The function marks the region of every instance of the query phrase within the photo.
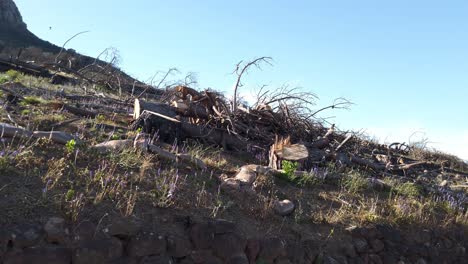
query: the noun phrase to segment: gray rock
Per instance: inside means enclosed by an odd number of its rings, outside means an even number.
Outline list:
[[[228,192],[235,191],[239,191],[240,189],[240,181],[237,179],[232,178],[228,178],[223,180],[220,186],[221,190]]]
[[[243,166],[240,171],[235,177],[235,179],[239,180],[241,184],[248,185],[252,185],[254,181],[255,181],[257,176],[256,172],[248,167],[244,166]]]
[[[68,241],[69,237],[69,231],[67,227],[65,225],[65,219],[58,217],[53,217],[48,220],[44,226],[44,230],[46,233],[46,239],[49,243],[53,243],[64,244]]]
[[[23,251],[15,252],[6,256],[3,263],[7,264],[28,263],[36,263],[59,264],[67,264],[71,263],[72,257],[71,250],[66,248],[60,247],[30,247],[32,248],[27,248]]]
[[[104,263],[108,261],[122,257],[123,251],[123,247],[122,243],[119,239],[115,238],[111,238],[107,239],[99,239],[87,241],[82,242],[78,248],[75,251],[73,255],[73,264],[93,264]]]
[[[384,248],[385,247],[383,242],[381,240],[377,239],[372,239],[370,243],[372,248],[374,252],[381,252]]]
[[[41,227],[37,225],[31,224],[22,224],[15,227],[12,232],[11,235],[13,246],[17,248],[21,248],[30,247],[38,244],[44,237],[44,232],[43,232]]]
[[[128,252],[130,256],[135,256],[140,257],[154,255],[159,255],[165,253],[167,249],[167,243],[166,238],[162,235],[150,232],[143,232],[131,238],[128,247]]]
[[[285,245],[284,241],[277,237],[270,237],[262,240],[260,246],[260,250],[258,258],[268,263],[272,263],[276,258],[286,256],[286,252]]]
[[[112,236],[115,236],[121,238],[128,238],[135,235],[139,232],[140,228],[140,227],[136,222],[129,218],[118,217],[111,219],[111,223],[107,227],[107,233]]]
[[[244,252],[247,242],[244,238],[234,233],[228,233],[224,234],[219,234],[215,235],[212,246],[214,254],[219,257],[225,260],[229,260],[235,256],[245,255]],[[247,260],[247,256],[245,259]]]
[[[171,264],[175,263],[173,259],[167,256],[145,256],[140,263],[141,264]]]
[[[287,200],[280,201],[276,201],[274,204],[274,210],[277,214],[282,216],[286,216],[290,214],[294,211],[295,207],[294,203],[292,201],[285,199]]]
[[[191,243],[187,238],[178,236],[171,235],[167,237],[168,255],[175,258],[181,258],[189,255],[191,251]]]
[[[354,238],[353,240],[353,244],[355,248],[358,253],[364,253],[368,251],[369,246],[366,240],[362,238]]]

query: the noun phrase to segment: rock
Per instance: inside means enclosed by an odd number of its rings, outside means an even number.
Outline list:
[[[367,252],[369,247],[367,241],[365,239],[361,238],[354,238],[352,242],[355,248],[358,253],[363,253]]]
[[[79,242],[93,239],[95,236],[96,231],[96,227],[92,222],[88,221],[84,221],[79,224],[74,230],[74,235],[73,239],[77,242],[79,243]]]
[[[224,263],[220,258],[216,257],[213,255],[211,250],[195,250],[191,252],[190,257],[195,264],[222,264]]]
[[[320,242],[312,239],[306,239],[302,241],[302,244],[306,254],[306,259],[308,263],[315,261],[319,255],[320,251]]]
[[[340,262],[335,258],[330,256],[324,256],[323,260],[323,264],[344,264]]]
[[[166,239],[164,236],[150,232],[143,232],[131,238],[127,248],[129,256],[135,256],[140,257],[154,255],[159,255],[165,253],[167,248],[167,244]]]
[[[46,234],[46,239],[49,243],[53,243],[64,244],[68,241],[69,231],[67,227],[65,225],[65,219],[58,217],[52,217],[51,216],[44,226],[44,230]]]
[[[345,242],[342,246],[342,252],[347,256],[351,258],[353,258],[357,257],[357,254],[355,248],[353,244],[349,242],[347,243]]]
[[[379,255],[375,254],[372,254],[368,255],[368,256],[370,263],[371,264],[383,264],[382,260]]]
[[[19,251],[9,255],[7,255],[3,263],[6,264],[19,264],[36,263],[59,264],[67,264],[71,263],[72,257],[71,250],[66,248],[60,247],[30,247],[32,248],[27,248],[23,251]]]
[[[228,178],[223,180],[220,186],[221,190],[228,192],[233,191],[239,191],[240,189],[240,181],[237,179],[232,178]]]
[[[215,235],[213,242],[213,253],[217,256],[225,260],[228,260],[235,256],[244,255],[244,251],[246,247],[247,241],[240,236],[234,233],[227,233],[225,234],[219,234]]]
[[[270,237],[262,240],[260,246],[260,250],[259,254],[258,259],[264,261],[268,263],[273,263],[274,260],[279,257],[283,257],[286,256],[285,245],[284,241],[277,237]]]
[[[255,239],[249,239],[247,242],[245,253],[246,253],[248,260],[250,264],[255,264],[256,262],[257,257],[260,251],[260,241],[259,241]]]
[[[285,199],[287,200],[280,201],[276,201],[274,204],[274,210],[278,215],[282,216],[286,216],[290,214],[294,211],[295,207],[294,203],[289,200]]]
[[[249,264],[249,262],[247,257],[244,253],[240,253],[240,254],[233,256],[232,256],[228,259],[226,263],[229,264]]]
[[[39,225],[29,224],[23,224],[16,226],[13,230],[11,235],[13,246],[17,248],[21,248],[30,247],[36,245],[43,239],[44,235],[42,229]]]
[[[236,231],[236,227],[235,223],[224,219],[217,219],[215,220],[209,222],[209,223],[213,228],[215,234],[221,234],[232,233]]]
[[[123,253],[123,247],[122,243],[119,239],[115,238],[111,238],[107,239],[98,239],[87,241],[82,242],[78,248],[75,251],[73,255],[73,264],[97,264],[106,262],[111,260],[116,259],[121,257]]]
[[[165,256],[145,256],[140,263],[141,264],[171,264],[175,263],[173,259],[169,257]]]
[[[368,179],[369,186],[373,189],[380,191],[383,191],[391,188],[393,186],[391,186],[384,181],[380,179],[374,178],[368,178],[367,181]]]
[[[388,240],[394,243],[398,244],[403,241],[402,240],[402,239],[400,231],[388,225],[376,225],[376,229],[381,233],[387,243],[387,239]]]
[[[384,253],[382,259],[384,264],[392,264],[397,263],[398,259],[398,257],[396,253],[391,253],[388,252]]]
[[[187,238],[178,236],[171,235],[167,237],[168,255],[175,258],[181,258],[190,255],[191,249],[191,243]]]
[[[284,257],[281,257],[277,259],[274,262],[274,264],[293,264],[293,262],[291,262],[288,258]]]
[[[414,238],[416,242],[424,244],[432,242],[431,241],[431,232],[428,230],[424,230],[420,232],[417,232],[414,236]]]
[[[382,251],[384,248],[384,244],[381,240],[377,239],[372,239],[370,243],[373,250],[373,251],[377,253]]]
[[[256,179],[257,175],[255,171],[248,168],[249,167],[243,166],[240,171],[234,178],[240,181],[240,184],[248,185],[252,185],[253,183]]]
[[[197,223],[192,226],[190,230],[190,238],[193,244],[196,249],[208,249],[212,246],[214,237],[214,231],[213,227],[206,223]]]
[[[293,263],[297,263],[299,264],[303,263],[307,263],[306,258],[306,252],[303,245],[298,242],[294,241],[288,241],[286,244],[286,253],[287,259]]]
[[[139,232],[140,228],[140,226],[129,218],[125,218],[117,217],[111,220],[111,222],[107,228],[107,233],[112,236],[115,236],[121,238],[128,238],[132,236],[134,236]]]
[[[422,259],[424,258],[419,258],[416,262],[415,264],[427,264],[426,260]]]
[[[443,180],[439,185],[440,187],[444,187],[448,185],[448,181],[447,180]]]
[[[104,153],[108,152],[121,150],[125,148],[126,147],[130,147],[135,143],[131,140],[126,139],[128,140],[112,140],[100,143],[93,146],[92,148],[96,150],[100,153]]]
[[[111,264],[138,264],[140,263],[138,258],[133,258],[125,256],[123,257],[117,258],[112,260],[106,263]]]

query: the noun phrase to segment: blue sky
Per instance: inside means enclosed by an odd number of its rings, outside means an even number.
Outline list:
[[[98,0],[65,1],[53,0],[15,0],[29,29],[40,37],[60,45],[75,33],[86,30],[91,31],[75,39],[66,46],[88,55],[95,56],[110,45],[118,49],[122,57],[121,68],[144,81],[157,72],[176,66],[182,73],[197,72],[200,88],[210,87],[230,93],[235,78],[230,74],[239,60],[271,55],[274,59],[274,67],[264,67],[262,71],[252,71],[246,79],[242,94],[247,97],[250,91],[264,84],[274,87],[287,83],[301,86],[305,90],[316,93],[319,97],[318,106],[328,105],[335,97],[346,97],[355,103],[351,110],[327,112],[323,116],[336,116],[333,121],[343,129],[366,130],[368,134],[384,141],[408,141],[412,133],[419,132],[411,140],[427,136],[433,147],[468,159],[468,1],[346,1],[178,1],[138,0],[132,1]]]

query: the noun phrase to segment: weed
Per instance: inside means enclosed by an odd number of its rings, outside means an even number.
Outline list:
[[[364,177],[358,172],[354,171],[352,171],[343,179],[342,183],[345,189],[349,192],[355,194],[363,191],[367,189],[368,187],[368,180]]]
[[[74,152],[76,145],[76,141],[73,139],[69,140],[65,145],[66,150],[69,154],[70,153]]]
[[[287,160],[283,160],[282,163],[282,167],[287,178],[294,178],[295,176],[295,174],[294,174],[298,167],[298,162],[289,161]]]
[[[69,189],[66,193],[65,197],[65,201],[69,202],[70,201],[75,197],[75,191],[73,189]]]

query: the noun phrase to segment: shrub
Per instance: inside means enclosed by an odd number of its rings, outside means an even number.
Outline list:
[[[278,177],[282,179],[290,182],[297,183],[297,178],[295,174],[295,172],[298,166],[298,163],[296,162],[284,160],[282,162],[282,168],[284,172],[277,175]]]

